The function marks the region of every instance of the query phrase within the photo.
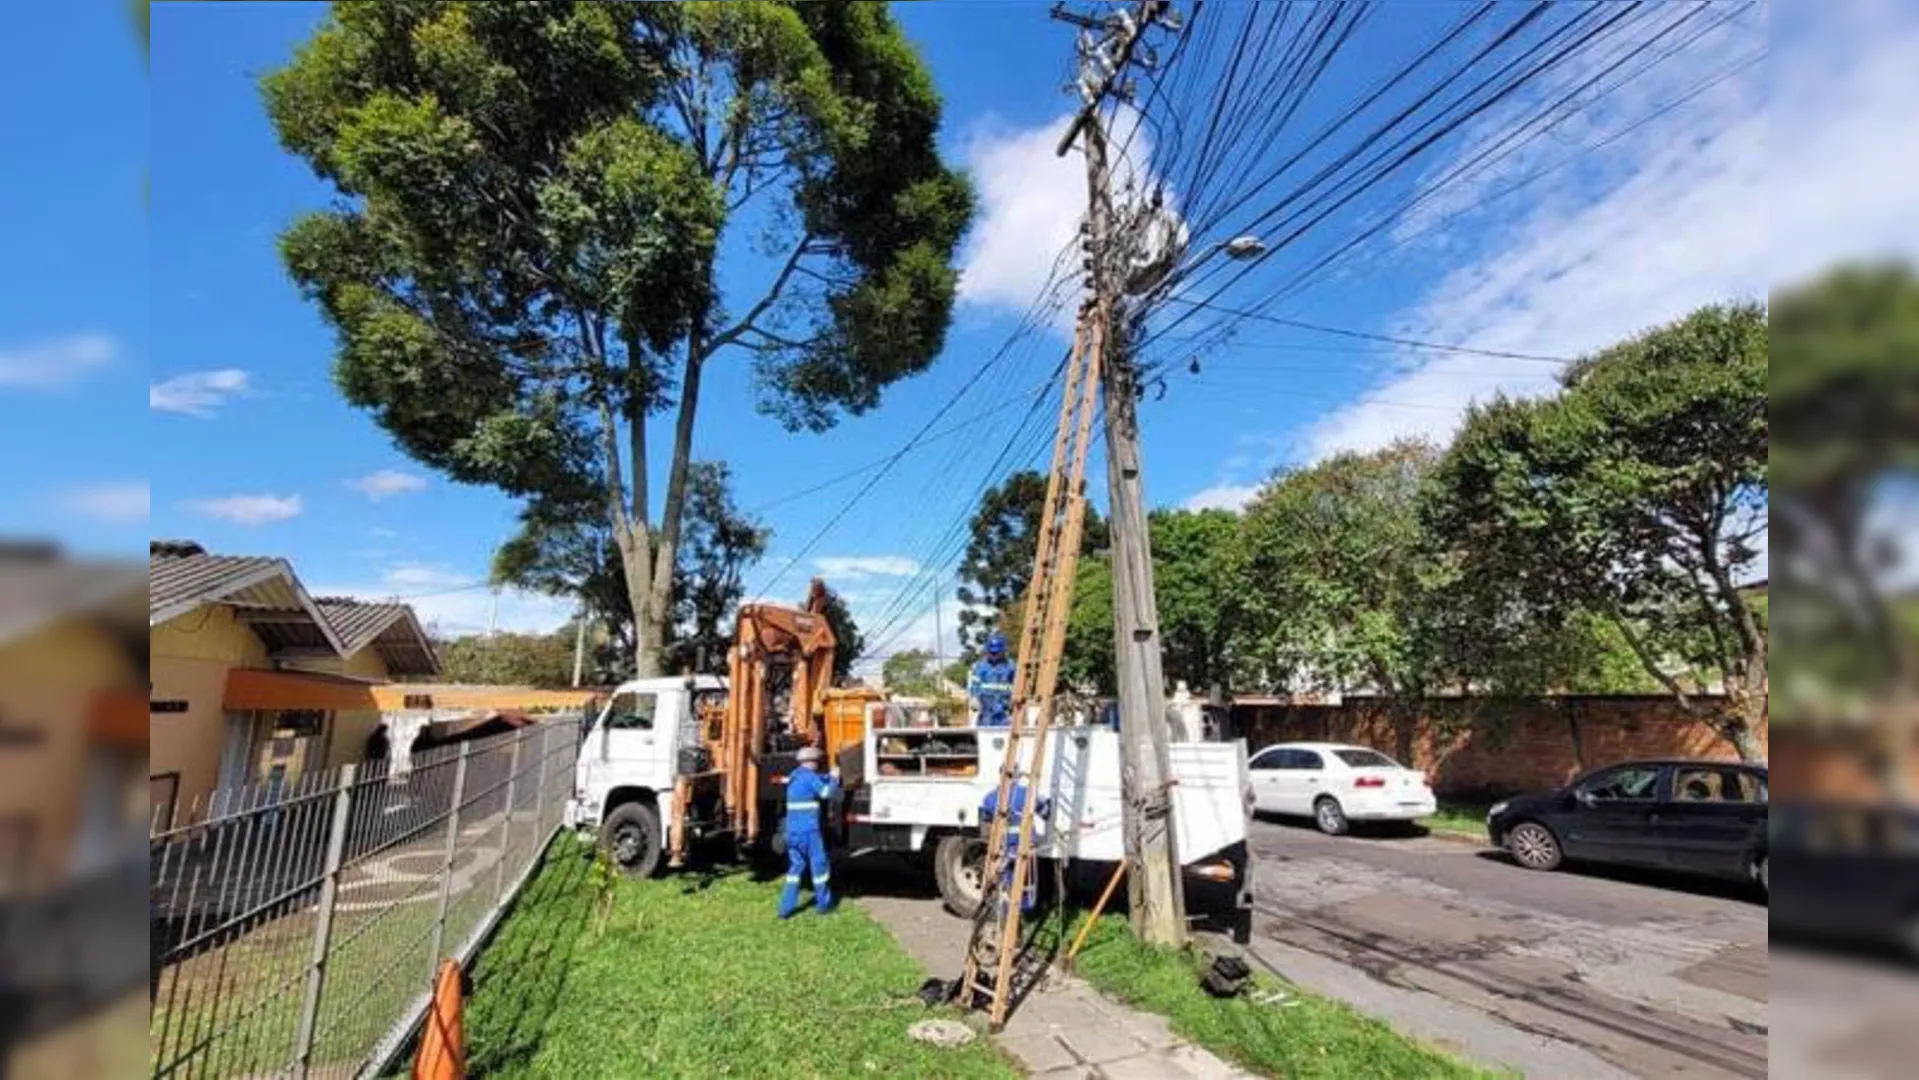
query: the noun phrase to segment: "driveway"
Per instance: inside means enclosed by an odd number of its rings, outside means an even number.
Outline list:
[[[1645,876],[1575,871],[1545,874],[1524,871],[1479,844],[1435,837],[1324,837],[1306,826],[1259,821],[1252,826],[1257,912],[1251,952],[1259,962],[1312,990],[1347,1000],[1359,1009],[1474,1060],[1539,1077],[1763,1077],[1768,1075],[1768,921],[1764,904],[1743,890]]]

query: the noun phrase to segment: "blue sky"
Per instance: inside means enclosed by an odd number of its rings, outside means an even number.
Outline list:
[[[0,407],[10,456],[58,436],[75,452],[43,455],[17,481],[1,530],[46,526],[85,550],[137,549],[139,534],[197,538],[216,551],[287,555],[314,589],[409,597],[448,633],[481,629],[493,612],[481,580],[492,548],[512,531],[516,505],[492,491],[458,486],[410,462],[330,385],[331,334],[286,279],[273,250],[278,230],[331,195],[299,162],[280,151],[259,105],[257,77],[282,62],[325,14],[317,4],[156,5],[151,79],[117,7],[92,3],[70,13],[33,5],[0,51],[0,92],[59,103],[30,113],[15,141],[38,147],[39,168],[0,170],[3,204],[46,208],[10,227],[11,258],[0,265]],[[904,456],[860,501],[845,505],[871,472],[794,501],[782,497],[892,453],[958,391],[1015,326],[1084,199],[1080,160],[1053,158],[1071,38],[1037,3],[906,4],[898,10],[948,102],[944,144],[979,183],[983,213],[966,247],[962,302],[943,357],[930,373],[890,388],[880,410],[821,435],[792,435],[752,412],[743,358],[715,362],[704,386],[695,455],[731,463],[739,502],[773,526],[773,549],[748,586],[776,597],[800,596],[807,576],[823,572],[897,648],[932,642],[931,584],[956,552],[954,531],[1024,413],[1065,343],[1055,331],[1014,350],[934,427],[960,429]],[[1507,351],[1569,356],[1712,300],[1763,295],[1775,259],[1767,253],[1764,68],[1725,82],[1654,123],[1615,135],[1765,39],[1762,7],[1481,175],[1468,190],[1485,193],[1566,157],[1579,159],[1548,183],[1485,208],[1440,199],[1352,263],[1272,311],[1331,325]],[[1552,365],[1398,349],[1264,325],[1206,352],[1200,377],[1186,376],[1184,361],[1144,412],[1148,496],[1155,505],[1239,505],[1274,467],[1410,435],[1444,436],[1474,397],[1549,388]],[[1328,74],[1327,107],[1352,97],[1425,37],[1441,7],[1403,5]],[[1803,260],[1883,238],[1885,214],[1867,209],[1794,251]],[[501,625],[543,629],[565,617],[565,602],[509,595],[498,602]],[[1400,197],[1464,158],[1475,131],[1401,180]],[[729,295],[746,297],[768,268],[752,257],[731,264]],[[1326,234],[1335,243],[1387,204],[1360,200]],[[1879,129],[1840,133],[1866,146],[1899,129],[1888,114]],[[64,41],[99,58],[83,72],[62,59]],[[1883,64],[1855,66],[1859,79],[1902,68],[1896,48]],[[153,205],[143,209],[139,183],[150,164]],[[1911,197],[1884,184],[1873,206]],[[150,386],[146,413],[132,396],[143,375]],[[1150,129],[1135,144],[1140,161],[1160,133]],[[949,644],[955,620],[950,598],[940,620]],[[1808,120],[1806,136],[1841,137]]]

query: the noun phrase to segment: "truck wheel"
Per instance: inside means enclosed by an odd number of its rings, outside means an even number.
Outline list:
[[[962,918],[972,919],[981,902],[983,889],[982,876],[986,844],[979,837],[950,833],[941,839],[934,854],[934,873],[943,904],[949,912]]]
[[[646,878],[656,876],[661,866],[664,846],[660,818],[656,808],[643,802],[630,802],[617,807],[605,819],[600,832],[600,844],[615,865],[629,878]]]

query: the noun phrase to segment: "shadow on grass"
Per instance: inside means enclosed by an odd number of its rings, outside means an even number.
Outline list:
[[[473,989],[465,1022],[467,1045],[474,1050],[467,1075],[477,1077],[526,1071],[539,1049],[558,1006],[573,960],[593,915],[594,891],[591,881],[592,848],[564,834],[555,840],[539,872],[527,884],[512,915],[480,957],[470,976]]]

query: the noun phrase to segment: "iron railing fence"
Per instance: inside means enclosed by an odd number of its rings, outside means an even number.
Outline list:
[[[402,770],[377,762],[299,778],[294,784],[225,793],[187,814],[190,822],[153,833],[150,862],[150,926],[156,967],[149,1047],[152,1077],[357,1076],[387,1060],[422,1016],[435,968],[444,956],[466,960],[524,882],[563,819],[578,743],[576,725],[562,718],[507,734],[423,753]]]

